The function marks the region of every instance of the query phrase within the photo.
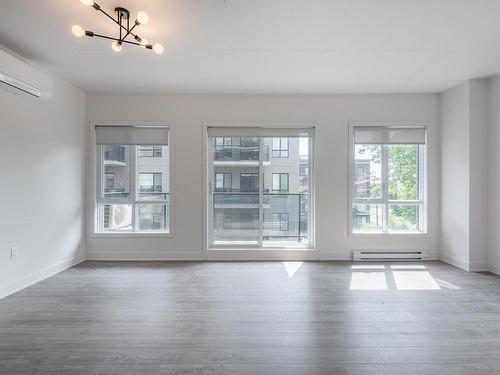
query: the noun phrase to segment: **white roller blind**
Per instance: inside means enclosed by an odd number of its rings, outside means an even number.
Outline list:
[[[314,127],[308,128],[283,128],[261,127],[208,127],[208,137],[237,137],[241,136],[246,137],[256,137],[260,136],[265,137],[310,137],[314,135]]]
[[[397,127],[375,126],[360,126],[358,127],[354,127],[354,143],[357,144],[426,144],[426,127]]]
[[[98,125],[96,128],[96,144],[101,145],[117,144],[124,145],[168,145],[168,135],[169,129],[168,127],[154,126],[104,126]]]

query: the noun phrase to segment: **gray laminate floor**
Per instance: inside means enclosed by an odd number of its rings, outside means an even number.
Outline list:
[[[407,264],[353,264],[348,262],[300,263],[265,262],[231,263],[182,263],[86,262],[0,301],[0,374],[19,374],[273,374],[500,374],[500,277],[485,273],[468,273],[439,262]]]

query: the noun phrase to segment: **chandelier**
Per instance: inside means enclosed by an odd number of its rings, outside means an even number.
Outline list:
[[[151,50],[160,55],[165,51],[162,45],[158,43],[153,45],[149,43],[147,39],[141,37],[134,32],[135,28],[143,24],[147,24],[149,20],[147,13],[143,11],[138,12],[136,19],[131,25],[130,13],[126,8],[116,7],[114,11],[116,16],[114,17],[105,11],[93,0],[79,0],[84,6],[89,6],[102,13],[118,25],[119,28],[118,37],[102,35],[91,31],[85,30],[79,25],[72,26],[72,33],[79,38],[84,36],[101,38],[111,40],[113,41],[111,45],[114,52],[121,52],[123,43],[139,46],[146,49]]]

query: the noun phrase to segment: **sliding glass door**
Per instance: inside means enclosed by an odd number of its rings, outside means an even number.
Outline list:
[[[208,127],[208,199],[209,213],[208,237],[209,246],[213,248],[307,248],[312,247],[312,209],[311,204],[312,186],[311,182],[312,166],[313,129],[291,129]]]

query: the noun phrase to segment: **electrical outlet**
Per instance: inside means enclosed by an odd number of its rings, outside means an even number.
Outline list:
[[[18,247],[16,246],[11,248],[11,260],[13,260],[17,259],[18,253]]]

